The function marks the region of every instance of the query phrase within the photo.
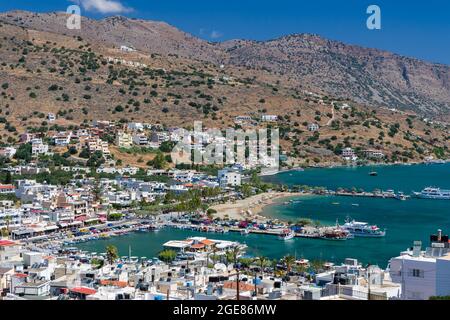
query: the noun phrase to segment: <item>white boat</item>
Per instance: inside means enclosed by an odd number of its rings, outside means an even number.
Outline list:
[[[403,192],[399,192],[396,196],[396,199],[403,201],[407,200],[408,198],[408,196],[404,195],[404,193]]]
[[[241,231],[241,235],[248,235],[250,233],[248,229],[242,229]]]
[[[347,219],[346,222],[341,228],[348,231],[349,233],[355,237],[383,237],[386,235],[386,231],[381,229],[375,225],[369,225],[368,223],[364,222],[358,222],[354,220]]]
[[[282,240],[286,241],[294,238],[295,237],[295,233],[291,230],[285,229],[287,230],[283,230],[283,232],[278,236],[280,240]]]
[[[438,188],[432,187],[428,187],[426,188],[420,192],[414,192],[414,194],[417,198],[428,199],[446,200],[450,200],[450,190],[446,190]]]

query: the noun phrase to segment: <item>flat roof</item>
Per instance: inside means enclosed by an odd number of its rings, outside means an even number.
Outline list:
[[[169,241],[163,244],[164,247],[183,248],[185,248],[190,246],[191,244],[191,242],[185,241],[171,240],[173,241]]]

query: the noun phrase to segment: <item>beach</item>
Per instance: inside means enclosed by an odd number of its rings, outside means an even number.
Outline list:
[[[305,196],[305,193],[277,192],[268,192],[252,196],[248,198],[222,204],[212,206],[211,209],[218,211],[214,216],[222,219],[226,218],[233,219],[242,220],[250,218],[254,221],[263,221],[268,218],[259,215],[266,206],[273,204],[275,200],[285,198],[301,196]]]

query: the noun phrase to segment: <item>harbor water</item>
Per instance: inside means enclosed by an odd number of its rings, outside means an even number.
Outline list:
[[[348,216],[356,220],[378,225],[382,229],[386,228],[387,233],[385,238],[357,238],[345,241],[333,241],[297,238],[281,242],[276,236],[230,233],[224,234],[199,232],[166,228],[158,232],[136,233],[114,238],[84,243],[77,245],[80,249],[98,252],[104,252],[106,245],[111,244],[117,246],[121,255],[128,255],[129,245],[133,256],[154,257],[162,248],[162,244],[169,240],[180,240],[192,236],[202,236],[210,238],[231,240],[246,243],[248,247],[247,254],[254,256],[262,255],[272,258],[279,258],[289,253],[299,258],[327,260],[338,263],[349,257],[356,258],[365,264],[377,264],[385,268],[389,259],[412,245],[414,240],[422,240],[424,245],[428,244],[429,235],[436,232],[439,227],[445,233],[450,233],[450,200],[440,200],[410,199],[403,201],[394,199],[327,196],[307,196],[278,200],[272,205],[264,208],[263,215],[294,222],[301,218],[308,218],[326,225],[335,225],[337,218],[342,225]],[[298,185],[321,186],[333,189],[340,187],[350,188],[354,187],[370,191],[377,189],[402,191],[409,195],[412,191],[419,191],[428,186],[435,186],[450,190],[450,164],[437,165],[388,166],[322,169],[307,169],[303,171],[284,172],[275,176],[265,177],[266,181],[288,185]],[[373,177],[368,174],[374,170],[378,172],[378,176]]]

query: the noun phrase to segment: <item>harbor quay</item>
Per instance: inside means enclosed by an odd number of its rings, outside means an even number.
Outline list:
[[[422,191],[408,194],[397,192],[383,186],[384,191],[365,192],[360,188],[302,185],[290,185],[265,180],[274,176],[235,164],[219,170],[196,168],[145,169],[132,167],[106,167],[95,170],[91,167],[75,166],[46,167],[17,165],[5,169],[0,206],[0,269],[1,299],[6,300],[354,300],[406,300],[427,299],[449,295],[445,279],[448,271],[448,237],[433,220],[432,214],[445,211],[446,189],[427,187],[433,183],[424,180]],[[403,221],[404,206],[436,208],[427,219],[433,227],[420,234],[422,223],[396,251],[389,249],[400,227],[386,228],[396,216],[385,219],[360,213],[371,211],[369,201],[388,201],[386,214],[393,212]],[[391,254],[374,264],[369,262],[378,252]],[[294,171],[300,181],[312,171]],[[339,258],[333,258],[333,254],[323,254],[324,250],[341,251]],[[368,252],[367,258],[357,256],[359,250]],[[312,247],[306,257],[301,247]],[[290,218],[282,217],[284,209],[291,214]],[[444,230],[447,225],[443,216],[440,221]],[[392,205],[392,199],[405,200]],[[370,168],[360,168],[366,175]],[[445,170],[446,164],[438,168],[433,170]],[[360,201],[351,200],[356,195]]]
[[[289,255],[275,260],[268,259],[263,256],[253,257],[246,255],[247,244],[236,241],[215,239],[213,233],[168,241],[162,244],[160,253],[155,257],[132,256],[131,244],[128,256],[120,256],[115,246],[106,245],[103,252],[84,251],[74,246],[76,242],[63,244],[57,242],[0,240],[2,264],[2,300],[50,299],[69,300],[279,300],[378,300],[419,299],[425,299],[447,293],[450,289],[445,281],[450,265],[450,251],[448,237],[439,229],[431,238],[423,251],[421,241],[415,241],[411,248],[390,259],[387,269],[374,265],[365,265],[356,259],[348,258],[339,264],[325,261],[314,261]],[[161,225],[142,221],[108,226],[112,229],[143,233],[164,232]],[[91,237],[86,238],[78,237],[80,241],[96,239]],[[97,230],[91,229],[92,235]],[[432,288],[429,281],[434,281]]]

